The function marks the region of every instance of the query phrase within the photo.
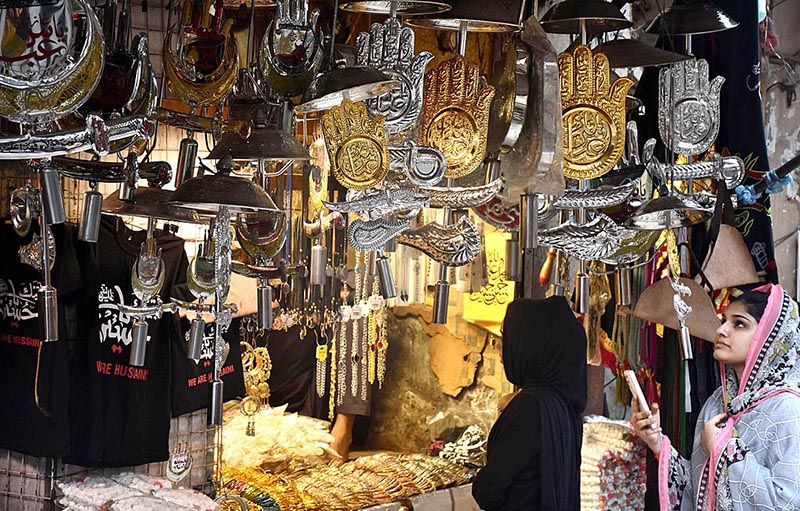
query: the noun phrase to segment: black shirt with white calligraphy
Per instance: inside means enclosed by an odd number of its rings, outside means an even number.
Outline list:
[[[104,215],[97,244],[83,244],[82,262],[87,286],[86,299],[81,308],[80,327],[81,339],[76,348],[71,397],[72,451],[67,463],[92,467],[137,465],[165,460],[169,457],[168,442],[170,425],[171,339],[180,335],[177,315],[166,313],[159,319],[148,319],[148,338],[144,366],[136,367],[129,364],[132,339],[133,319],[119,311],[119,304],[131,305],[135,299],[131,282],[131,273],[147,233],[129,229],[116,219]],[[184,240],[173,235],[157,231],[157,242],[164,265],[165,279],[160,294],[162,301],[168,302],[171,290],[185,275],[188,264],[184,250]]]
[[[0,397],[0,447],[35,456],[59,457],[65,455],[69,447],[68,400],[70,358],[73,329],[68,327],[70,315],[74,313],[76,300],[83,286],[83,282],[73,243],[74,226],[58,225],[51,227],[56,244],[56,257],[51,274],[52,283],[57,290],[59,322],[59,341],[42,343],[37,304],[37,295],[43,279],[39,271],[21,262],[17,250],[29,244],[38,227],[34,226],[26,237],[20,238],[10,226],[0,224],[0,377],[4,381]]]

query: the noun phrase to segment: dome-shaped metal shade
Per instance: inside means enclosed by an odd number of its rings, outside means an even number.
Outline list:
[[[393,2],[397,5],[396,10],[397,14],[405,16],[414,15],[426,15],[442,13],[448,11],[451,7],[447,2],[431,0],[410,0],[408,1],[401,0]],[[373,14],[390,15],[392,0],[353,0],[340,3],[340,9],[350,12],[369,14]]]
[[[627,19],[614,4],[601,0],[566,0],[555,5],[544,14],[540,21],[541,26],[546,32],[553,33],[578,34],[581,32],[581,21],[585,21],[587,33],[601,33],[625,29],[632,26],[632,22]]]
[[[193,209],[198,214],[207,216],[216,214],[220,207],[227,207],[233,213],[244,213],[264,211],[281,211],[266,191],[255,183],[247,179],[222,175],[203,175],[188,180],[179,186],[172,196],[171,203],[183,208]]]
[[[736,27],[739,23],[734,20],[722,9],[709,2],[681,5],[674,5],[667,9],[656,17],[645,30],[647,33],[678,35],[684,35],[710,33],[722,31]]]
[[[396,87],[396,82],[383,72],[368,66],[354,66],[352,67],[335,68],[319,75],[313,79],[302,98],[302,103],[294,108],[296,113],[306,113],[325,110],[338,105],[346,98],[354,102],[362,101],[385,93]]]
[[[134,200],[130,202],[121,200],[118,191],[103,199],[102,213],[118,216],[127,216],[145,218],[152,218],[171,222],[190,223],[205,223],[203,219],[195,212],[189,209],[180,208],[170,203],[174,192],[157,188],[139,187],[134,192]]]
[[[280,130],[268,129],[254,129],[248,138],[243,138],[236,132],[227,132],[222,134],[219,141],[206,159],[220,159],[229,154],[233,160],[256,160],[260,159],[274,161],[297,160],[306,160],[310,159],[308,150],[291,136]]]
[[[459,30],[462,21],[467,22],[467,30],[471,32],[510,32],[520,30],[525,4],[525,0],[502,0],[488,1],[466,0],[451,0],[452,9],[444,13],[426,17],[413,18],[406,20],[407,25],[444,30]]]
[[[596,53],[603,53],[608,57],[609,63],[612,68],[623,68],[642,67],[666,65],[689,59],[689,56],[679,54],[654,47],[635,39],[617,39],[602,43],[592,50]]]

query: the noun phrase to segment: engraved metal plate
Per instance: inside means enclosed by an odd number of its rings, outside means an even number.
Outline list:
[[[447,164],[445,157],[437,148],[421,146],[410,140],[402,147],[389,147],[390,163],[390,169],[394,171],[402,171],[410,182],[418,186],[433,186],[439,183],[445,175]]]
[[[539,243],[559,249],[572,256],[582,260],[600,260],[613,254],[619,249],[623,233],[623,229],[615,223],[612,219],[605,215],[600,214],[587,224],[579,225],[572,222],[567,222],[556,227],[540,231],[538,237]]]
[[[263,37],[259,58],[259,65],[272,90],[283,96],[296,96],[302,94],[316,74],[323,57],[323,51],[316,41],[321,38],[318,28],[319,10],[315,9],[308,15],[308,0],[278,0],[275,20],[271,22]]]
[[[387,242],[400,233],[408,229],[411,224],[407,221],[394,221],[382,219],[365,221],[355,220],[351,223],[348,229],[348,239],[351,246],[358,251],[376,251],[383,250]]]
[[[611,82],[608,58],[600,52],[594,55],[588,46],[579,45],[572,54],[564,53],[559,55],[561,101],[563,112],[563,138],[565,162],[564,173],[566,177],[578,179],[590,179],[602,176],[613,168],[622,156],[625,146],[625,104],[627,92],[634,83],[631,79],[622,77]]]
[[[463,57],[457,56],[425,74],[424,96],[420,140],[421,145],[436,147],[445,155],[448,168],[444,176],[454,178],[468,175],[479,167],[485,156],[489,115],[488,111],[494,95],[494,87],[484,84],[479,67],[470,65]]]
[[[499,191],[503,184],[501,179],[497,179],[487,184],[473,187],[420,187],[419,191],[426,194],[430,197],[430,206],[435,207],[468,208],[479,206],[491,200]]]
[[[366,105],[345,99],[340,106],[334,106],[322,116],[322,127],[333,175],[343,186],[356,190],[362,190],[375,187],[387,176],[389,167],[388,149],[386,143],[384,129],[384,118],[379,116],[371,120]]]
[[[664,143],[676,153],[684,155],[700,154],[709,149],[718,136],[720,124],[720,92],[725,79],[719,75],[709,82],[709,64],[702,59],[689,59],[661,69],[659,76],[659,131]]]
[[[397,86],[391,91],[376,97],[366,100],[367,107],[372,115],[383,115],[386,119],[385,131],[390,135],[407,130],[415,125],[421,112],[423,93],[423,79],[426,66],[434,56],[427,50],[414,55],[414,31],[409,27],[403,27],[399,19],[390,17],[382,24],[374,23],[369,31],[360,33],[356,40],[356,66],[369,66],[383,71],[396,82]]]
[[[593,189],[581,191],[577,190],[569,190],[565,192],[563,196],[555,198],[553,202],[553,206],[558,209],[599,209],[611,207],[621,204],[627,200],[639,186],[639,181],[637,180],[609,189]]]
[[[367,220],[375,220],[400,211],[428,207],[430,201],[427,196],[416,194],[411,188],[391,188],[340,203],[321,201],[330,210],[342,213],[356,212],[363,218]]]
[[[480,249],[480,234],[470,220],[465,215],[455,224],[444,226],[436,222],[429,223],[421,227],[408,230],[396,236],[397,242],[418,249],[445,266],[462,266],[472,261]]]
[[[4,9],[4,28],[3,53],[0,57],[0,115],[16,122],[33,124],[52,121],[74,111],[88,99],[99,81],[104,61],[104,49],[101,26],[93,10],[85,0],[76,0],[86,15],[85,33],[79,38],[72,28],[72,11],[66,7],[71,2],[65,2],[53,7],[32,6],[26,9]],[[83,47],[77,56],[70,55],[73,46],[78,40],[83,41]],[[11,28],[17,21],[22,25]],[[11,39],[18,37],[16,46]]]

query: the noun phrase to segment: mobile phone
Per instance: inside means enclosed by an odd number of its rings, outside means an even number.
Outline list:
[[[639,404],[640,410],[650,413],[650,410],[643,392],[640,386],[637,378],[633,370],[624,370],[624,376],[631,392],[636,398]]]

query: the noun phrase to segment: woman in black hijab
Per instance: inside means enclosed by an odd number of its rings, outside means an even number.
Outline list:
[[[582,436],[582,414],[587,401],[586,360],[586,335],[565,298],[555,296],[542,300],[523,299],[512,302],[508,307],[504,321],[502,356],[507,379],[521,390],[504,409],[492,429],[487,443],[487,464],[478,474],[473,484],[472,495],[484,511],[577,511],[580,507],[580,451]]]

